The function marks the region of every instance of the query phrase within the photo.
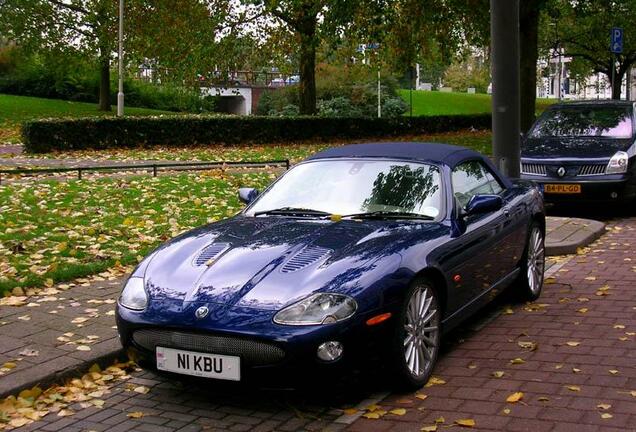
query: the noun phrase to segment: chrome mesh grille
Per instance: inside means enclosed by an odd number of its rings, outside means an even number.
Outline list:
[[[587,164],[585,165],[580,165],[577,175],[581,176],[598,175],[605,174],[606,164]]]
[[[209,260],[214,259],[218,257],[230,247],[230,243],[214,243],[205,247],[197,256],[194,262],[196,266],[201,266],[206,264]]]
[[[297,271],[318,261],[328,255],[332,250],[317,246],[308,246],[294,255],[285,263],[281,269],[281,273],[288,273]]]
[[[224,336],[198,334],[165,330],[144,329],[135,331],[132,337],[135,343],[144,348],[154,352],[157,346],[217,354],[239,356],[246,365],[261,366],[277,363],[285,357],[285,352],[279,347],[269,343],[247,339]]]
[[[528,163],[522,163],[522,173],[526,174],[537,175],[545,176],[546,174],[546,167],[544,164]]]

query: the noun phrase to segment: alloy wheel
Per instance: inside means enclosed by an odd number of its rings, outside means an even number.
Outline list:
[[[439,341],[438,335],[439,329],[439,316],[436,299],[434,297],[430,288],[426,287],[419,287],[413,291],[407,307],[404,327],[405,333],[404,344],[404,356],[406,361],[406,365],[409,371],[415,378],[419,378],[427,374],[433,365]]]
[[[540,291],[543,280],[545,261],[545,250],[543,236],[539,228],[534,227],[532,231],[529,239],[527,255],[527,275],[528,285],[532,293],[536,294]]]

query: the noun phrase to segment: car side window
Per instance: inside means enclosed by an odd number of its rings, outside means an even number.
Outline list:
[[[485,194],[499,194],[503,189],[499,183],[481,162],[477,161],[467,161],[455,167],[452,173],[452,183],[454,195],[461,207],[465,207],[474,195]]]

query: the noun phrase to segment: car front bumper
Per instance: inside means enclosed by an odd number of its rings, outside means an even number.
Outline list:
[[[596,176],[593,178],[587,178],[583,180],[579,178],[569,178],[559,179],[522,174],[521,178],[527,180],[531,180],[539,184],[544,196],[544,200],[549,203],[571,203],[594,202],[628,202],[636,199],[636,182],[631,175],[610,175]],[[580,188],[580,192],[574,193],[553,193],[546,191],[546,185],[578,185]]]
[[[390,334],[392,318],[377,326],[368,326],[364,323],[372,314],[360,314],[340,323],[318,326],[281,326],[270,321],[257,323],[263,317],[256,313],[254,326],[258,331],[233,331],[227,328],[208,328],[144,322],[139,313],[128,310],[118,305],[116,315],[117,326],[122,347],[143,367],[156,370],[156,346],[204,353],[237,356],[241,358],[241,381],[258,382],[278,386],[294,385],[314,379],[320,379],[326,375],[335,376],[357,366],[362,366],[386,350],[386,342]],[[337,341],[342,343],[344,348],[342,356],[333,362],[322,361],[317,356],[318,346],[327,341]]]

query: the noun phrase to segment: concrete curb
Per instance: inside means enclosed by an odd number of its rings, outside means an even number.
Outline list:
[[[92,365],[97,364],[103,369],[111,365],[116,361],[127,361],[128,358],[121,348],[119,349],[105,352],[97,356],[64,366],[60,369],[53,372],[45,372],[40,376],[36,376],[27,381],[24,381],[14,387],[0,391],[0,400],[11,395],[17,396],[22,390],[29,389],[38,386],[44,390],[53,385],[60,384],[69,379],[79,377],[88,371]]]
[[[546,254],[549,256],[560,255],[575,254],[579,248],[584,247],[588,245],[605,233],[605,223],[593,220],[576,218],[548,217],[546,223]]]

